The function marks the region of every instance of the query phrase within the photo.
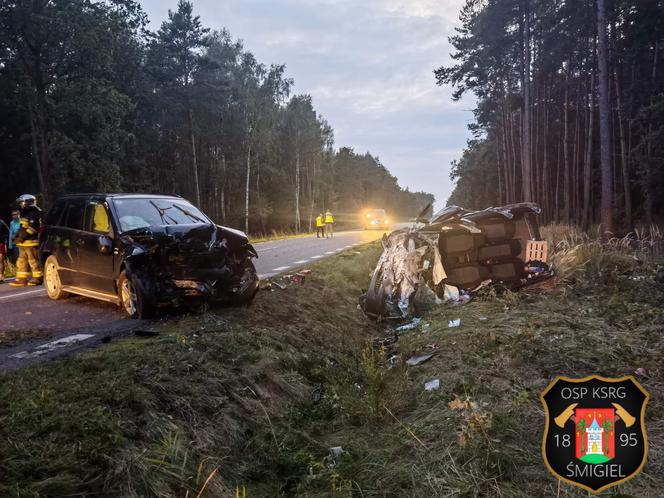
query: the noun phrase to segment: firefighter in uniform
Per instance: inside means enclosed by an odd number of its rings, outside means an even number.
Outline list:
[[[25,194],[20,196],[17,200],[20,210],[20,228],[13,241],[19,250],[19,254],[16,265],[16,280],[9,285],[16,287],[41,285],[43,277],[38,258],[38,239],[42,221],[42,211],[36,204],[36,200],[35,196],[29,194]]]
[[[325,227],[326,237],[332,238],[333,236],[333,231],[334,219],[332,214],[330,210],[328,209],[325,214]]]
[[[325,236],[324,230],[325,226],[324,217],[322,213],[320,213],[316,218],[316,232],[317,238],[324,238]]]

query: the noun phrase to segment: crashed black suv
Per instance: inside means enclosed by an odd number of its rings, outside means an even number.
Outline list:
[[[45,228],[40,237],[40,259],[44,268],[44,282],[49,298],[56,300],[72,293],[119,304],[133,318],[148,318],[154,316],[159,307],[213,301],[225,301],[241,304],[250,304],[258,288],[258,277],[252,259],[258,256],[244,232],[217,225],[188,201],[177,196],[138,194],[77,194],[60,197],[45,217]]]

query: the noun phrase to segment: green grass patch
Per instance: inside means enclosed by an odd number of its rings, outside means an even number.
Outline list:
[[[196,496],[210,475],[204,497],[229,497],[244,486],[249,496],[383,497],[388,496],[555,496],[558,484],[542,464],[540,446],[544,423],[539,394],[555,375],[579,377],[593,373],[617,377],[644,368],[650,377],[640,379],[651,395],[646,417],[650,452],[643,474],[611,491],[640,497],[656,497],[664,487],[664,438],[663,371],[664,290],[652,263],[599,269],[595,279],[518,292],[491,291],[462,306],[441,305],[429,308],[419,329],[403,333],[395,344],[381,346],[373,339],[391,336],[387,325],[369,322],[356,305],[379,255],[379,242],[317,262],[304,284],[260,293],[251,308],[225,308],[156,325],[158,337],[120,340],[76,357],[35,367],[0,378],[0,496],[33,497],[60,496]],[[404,365],[408,357],[435,350],[435,358],[415,368]],[[584,492],[563,483],[560,496],[587,496]],[[436,377],[442,382],[439,391],[425,392],[423,383]],[[330,457],[329,448],[339,446],[345,451],[336,458]],[[449,319],[462,319],[459,328],[447,328]]]

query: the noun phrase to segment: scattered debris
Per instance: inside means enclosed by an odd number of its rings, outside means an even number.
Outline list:
[[[401,359],[400,355],[394,354],[387,359],[387,363],[391,366],[393,366],[399,363],[400,363]]]
[[[272,282],[273,285],[281,290],[285,290],[286,288],[286,286],[275,281]]]
[[[648,370],[642,367],[640,367],[636,369],[635,374],[645,378],[649,378],[650,376]]]
[[[420,226],[395,231],[382,239],[383,252],[372,275],[369,289],[360,300],[361,307],[368,316],[375,319],[402,319],[413,315],[416,299],[423,298],[428,302],[466,303],[482,288],[494,284],[501,284],[513,289],[550,277],[553,273],[546,261],[548,249],[546,241],[541,240],[536,217],[542,210],[535,203],[521,203],[479,211],[471,211],[455,206],[446,207],[428,219],[417,217]],[[429,289],[429,294],[418,290]]]
[[[417,317],[410,322],[400,326],[395,329],[396,332],[401,332],[414,329],[418,327],[422,320],[421,318]]]
[[[481,321],[487,321],[488,319],[488,317],[484,316],[480,316],[479,319]]]
[[[311,395],[311,399],[313,403],[317,403],[320,402],[323,397],[323,389],[322,385],[319,385],[318,387],[313,390]]]
[[[312,273],[312,270],[308,269],[304,269],[299,271],[300,274],[308,276],[309,275]]]
[[[426,382],[425,385],[425,390],[430,392],[435,391],[440,389],[440,379],[433,379],[431,380]]]
[[[436,352],[434,350],[434,352],[409,358],[406,363],[410,366],[415,366],[419,365],[428,361],[435,356]]]
[[[448,328],[455,328],[460,326],[461,320],[459,319],[452,319],[454,320],[450,320],[448,324]]]
[[[333,447],[329,448],[328,460],[332,466],[336,466],[340,464],[342,456],[344,452],[343,448],[340,446],[336,446],[338,447]]]

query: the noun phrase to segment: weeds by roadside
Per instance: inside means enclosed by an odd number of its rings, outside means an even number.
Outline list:
[[[511,497],[556,496],[558,484],[545,468],[539,456],[544,417],[538,395],[554,375],[580,376],[595,373],[611,377],[642,372],[639,379],[652,396],[645,417],[651,451],[643,474],[611,491],[633,496],[656,497],[664,486],[664,371],[664,287],[655,258],[636,260],[624,247],[606,248],[589,241],[557,246],[552,252],[560,280],[555,288],[489,292],[464,305],[431,307],[420,328],[402,333],[396,343],[375,343],[372,339],[389,337],[384,325],[369,323],[357,308],[357,299],[381,250],[378,243],[319,262],[304,284],[260,294],[251,309],[223,309],[161,325],[157,338],[125,340],[72,359],[26,370],[0,379],[0,425],[0,496],[57,496],[100,493],[109,496],[195,496],[205,486],[204,497],[233,497],[237,486],[246,486],[248,496],[377,496],[504,496]],[[415,367],[405,365],[409,356],[436,351],[431,361]],[[579,489],[563,484],[559,496],[586,496]],[[440,379],[440,389],[426,392],[425,381]],[[447,328],[450,319],[461,319],[459,328]],[[331,447],[342,447],[339,457],[331,457]]]

